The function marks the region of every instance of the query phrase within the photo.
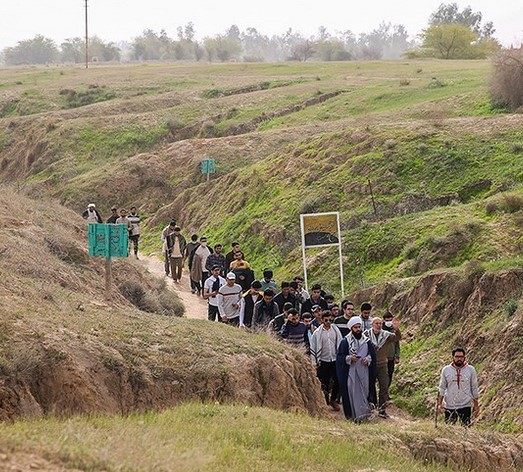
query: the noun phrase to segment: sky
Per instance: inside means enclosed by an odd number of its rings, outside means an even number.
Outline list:
[[[403,24],[411,36],[419,34],[426,25],[430,15],[443,0],[404,0],[393,2],[389,0],[366,0],[358,3],[348,0],[267,0],[252,2],[244,0],[198,0],[188,1],[164,0],[89,0],[89,32],[107,41],[131,40],[148,27],[156,31],[165,29],[170,36],[175,36],[176,27],[193,21],[198,39],[223,32],[234,23],[242,30],[248,27],[254,27],[261,33],[271,35],[285,32],[289,27],[307,36],[316,34],[319,26],[325,26],[330,33],[349,30],[357,34],[370,31],[382,21]],[[54,39],[58,44],[66,38],[84,35],[84,0],[0,0],[0,50],[23,39],[31,38],[38,34]],[[519,46],[523,39],[523,0],[454,0],[461,8],[470,5],[474,11],[482,11],[484,21],[493,21],[496,29],[496,37],[505,45],[513,44]],[[451,4],[451,0],[442,2]]]

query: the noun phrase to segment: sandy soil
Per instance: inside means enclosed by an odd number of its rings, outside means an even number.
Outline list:
[[[164,264],[157,257],[140,255],[140,261],[148,270],[152,274],[157,277],[165,279],[168,287],[176,292],[182,301],[185,307],[186,318],[207,320],[207,302],[201,298],[201,297],[191,293],[190,286],[190,281],[187,275],[187,268],[184,267],[185,274],[182,275],[182,279],[180,283],[174,283],[171,277],[165,277]]]

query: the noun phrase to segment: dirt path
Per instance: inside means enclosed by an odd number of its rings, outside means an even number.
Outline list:
[[[148,256],[140,255],[140,263],[147,268],[150,273],[159,278],[165,279],[168,287],[176,292],[182,301],[185,307],[185,314],[187,318],[207,320],[207,302],[200,297],[191,293],[190,286],[190,281],[187,274],[182,275],[182,279],[180,283],[174,283],[171,277],[165,277],[164,263],[154,256]],[[186,267],[183,272],[187,272]]]

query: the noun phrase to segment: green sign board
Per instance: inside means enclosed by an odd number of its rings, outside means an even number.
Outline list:
[[[213,159],[204,159],[201,164],[202,166],[202,174],[212,174],[216,173],[216,161]]]
[[[108,258],[115,257],[128,257],[128,229],[127,225],[117,224],[106,224],[90,223],[88,229],[89,255]]]

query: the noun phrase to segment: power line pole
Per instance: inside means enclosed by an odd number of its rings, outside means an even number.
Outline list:
[[[88,43],[89,39],[88,34],[88,0],[85,0],[85,68],[88,69],[88,57],[89,59],[88,50],[89,50]]]

